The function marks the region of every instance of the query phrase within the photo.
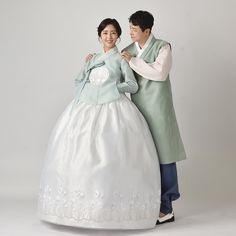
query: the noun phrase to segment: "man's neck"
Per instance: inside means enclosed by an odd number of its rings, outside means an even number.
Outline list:
[[[148,36],[139,41],[138,44],[140,48],[141,49],[142,49],[150,36],[149,34]]]

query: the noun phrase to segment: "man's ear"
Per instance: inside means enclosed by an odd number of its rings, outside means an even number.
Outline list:
[[[151,32],[152,31],[148,28],[144,30],[144,33],[147,35],[149,35]]]

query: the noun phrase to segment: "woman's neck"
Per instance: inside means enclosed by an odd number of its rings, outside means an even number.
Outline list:
[[[105,54],[106,53],[112,49],[116,47],[115,46],[111,48],[105,48],[104,46],[103,50]]]

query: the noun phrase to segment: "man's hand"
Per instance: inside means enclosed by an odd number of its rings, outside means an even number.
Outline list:
[[[95,54],[88,54],[85,59],[85,62],[87,62],[91,60]]]
[[[131,54],[125,51],[124,50],[121,54],[122,58],[126,60],[128,63],[130,61],[132,57]]]

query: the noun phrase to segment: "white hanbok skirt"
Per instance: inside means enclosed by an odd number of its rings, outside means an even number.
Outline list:
[[[120,99],[113,102],[100,105],[94,105],[82,102],[75,103],[75,99],[70,103],[59,118],[52,132],[41,176],[38,206],[38,213],[41,220],[57,224],[87,228],[114,229],[137,229],[154,228],[159,214],[161,189],[160,184],[160,173],[157,153],[147,124],[137,107],[123,94]]]

